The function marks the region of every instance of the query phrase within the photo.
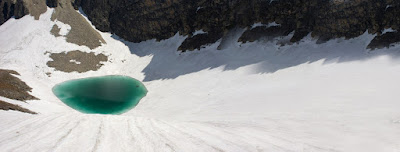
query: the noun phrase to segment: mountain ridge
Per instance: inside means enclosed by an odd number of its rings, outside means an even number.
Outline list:
[[[314,38],[318,39],[321,43],[331,39],[343,37],[347,39],[357,37],[366,32],[377,35],[367,48],[371,49],[389,47],[393,44],[399,42],[400,16],[400,2],[392,0],[352,0],[348,1],[340,0],[293,0],[285,1],[235,0],[217,1],[205,0],[195,1],[173,0],[69,0],[76,10],[81,8],[95,27],[102,32],[111,32],[126,40],[133,42],[140,42],[151,39],[162,40],[170,38],[177,33],[188,36],[179,49],[183,51],[199,49],[205,45],[214,43],[236,28],[245,28],[247,35],[259,35],[255,37],[250,37],[246,39],[240,39],[244,42],[253,41],[266,36],[285,36],[290,33],[294,34],[289,43],[296,43],[309,34]],[[1,0],[0,5],[0,25],[13,16],[19,18],[31,12],[27,6],[30,0]],[[263,32],[259,33],[260,29],[255,31],[250,27],[257,23],[264,25],[277,22],[284,34],[280,33]],[[59,0],[47,0],[46,4],[50,7],[56,7],[61,4]],[[271,27],[267,27],[262,31],[276,31]],[[205,33],[195,35],[193,34],[202,29]],[[388,29],[392,30],[389,32],[383,32]]]

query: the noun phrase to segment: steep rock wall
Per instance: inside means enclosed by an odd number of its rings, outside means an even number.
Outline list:
[[[267,0],[201,0],[197,1],[179,0],[77,0],[73,3],[77,9],[80,5],[92,22],[96,27],[102,31],[109,31],[123,38],[133,42],[138,42],[154,38],[160,40],[169,38],[178,32],[183,35],[189,35],[188,42],[184,43],[186,47],[180,49],[184,50],[187,49],[191,50],[202,46],[196,41],[192,40],[197,38],[191,36],[195,31],[201,29],[209,34],[198,35],[200,42],[207,43],[214,42],[220,38],[230,30],[236,27],[247,27],[259,22],[266,24],[273,22],[285,27],[285,31],[295,32],[291,42],[297,42],[310,33],[314,37],[318,38],[322,41],[340,37],[351,38],[356,37],[367,31],[370,33],[380,35],[385,28],[391,28],[396,31],[400,29],[400,2],[393,0],[352,0],[348,1],[340,0],[279,0],[275,1]],[[378,44],[370,48],[382,47]]]
[[[0,0],[0,25],[1,25],[5,22],[12,17],[14,17],[17,19],[22,17],[28,14],[28,9],[24,6],[23,1],[24,0]]]

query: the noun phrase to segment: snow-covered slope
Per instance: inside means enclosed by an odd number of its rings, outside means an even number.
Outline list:
[[[0,111],[0,151],[201,151],[369,151],[400,151],[400,94],[400,72],[399,47],[373,51],[364,50],[373,36],[366,34],[358,38],[348,40],[338,39],[317,45],[314,40],[308,37],[298,44],[282,46],[276,45],[277,41],[284,41],[284,38],[271,42],[259,42],[243,44],[236,43],[239,33],[231,39],[230,45],[222,50],[217,50],[218,43],[198,51],[181,54],[175,50],[185,38],[178,35],[165,41],[157,42],[153,40],[135,44],[120,40],[117,36],[107,33],[101,33],[107,43],[94,50],[66,42],[64,37],[55,37],[49,33],[54,23],[49,19],[53,10],[51,8],[36,21],[30,15],[17,20],[11,19],[0,27],[0,69],[11,69],[19,72],[23,81],[33,88],[33,95],[42,100],[24,103],[0,97],[1,100],[20,105],[41,114],[33,115],[10,111]],[[52,94],[51,89],[56,84],[70,79],[111,74],[126,75],[143,81],[149,91],[136,108],[122,115],[88,115],[77,112],[66,106]],[[45,66],[50,59],[46,51],[55,53],[73,50],[109,54],[109,60],[100,70],[83,73],[65,73]],[[51,77],[46,76],[46,72],[52,72]]]

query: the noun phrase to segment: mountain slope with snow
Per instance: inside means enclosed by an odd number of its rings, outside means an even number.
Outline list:
[[[55,22],[50,20],[53,9],[49,9],[36,20],[30,15],[17,20],[11,19],[0,27],[0,69],[11,69],[21,73],[18,77],[33,88],[32,94],[41,100],[33,100],[26,103],[1,97],[0,100],[19,105],[39,113],[37,116],[13,111],[0,111],[0,148],[4,151],[201,151],[385,151],[400,151],[400,94],[400,67],[398,46],[372,51],[364,50],[374,36],[366,34],[351,40],[335,39],[322,44],[316,44],[314,39],[307,37],[297,44],[281,46],[275,44],[287,40],[288,36],[270,41],[260,41],[242,44],[236,42],[241,33],[234,34],[223,50],[217,50],[218,44],[211,45],[198,51],[182,53],[176,51],[185,38],[178,35],[160,42],[153,40],[137,43],[127,42],[109,33],[100,33],[106,42],[92,51],[87,47],[65,42],[65,37],[54,37],[50,32]],[[149,92],[133,110],[121,115],[88,115],[77,112],[65,105],[52,94],[51,90],[54,85],[67,80],[101,75],[127,75],[142,81]],[[57,53],[74,50],[106,54],[109,60],[97,71],[65,73],[46,66],[50,58],[46,52]]]

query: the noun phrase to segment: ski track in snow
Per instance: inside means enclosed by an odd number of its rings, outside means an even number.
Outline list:
[[[366,34],[358,38],[348,40],[338,39],[319,45],[309,37],[305,38],[302,43],[279,47],[272,42],[258,42],[238,45],[235,40],[240,33],[233,37],[229,47],[216,51],[217,44],[210,45],[200,51],[179,54],[176,49],[185,37],[178,36],[159,42],[152,40],[136,44],[123,41],[108,33],[100,33],[108,43],[94,50],[65,42],[65,38],[52,36],[49,32],[54,23],[49,19],[53,10],[49,9],[38,21],[29,15],[17,20],[11,19],[0,27],[0,68],[16,70],[21,74],[20,78],[33,88],[32,94],[42,100],[23,103],[9,99],[5,101],[19,104],[41,114],[32,115],[11,111],[0,111],[0,151],[91,151],[95,152],[106,151],[272,151],[368,151],[393,152],[400,151],[400,94],[400,78],[399,47],[368,52],[365,48],[373,36]],[[71,79],[116,74],[131,76],[139,80],[146,80],[144,83],[149,91],[136,108],[122,115],[92,115],[82,114],[67,107],[51,93],[51,88],[56,84]],[[80,50],[86,52],[104,53],[109,56],[110,61],[97,71],[82,73],[64,73],[47,67],[48,55],[44,55],[46,51],[56,53],[72,50]],[[46,76],[45,72],[52,72],[51,77]]]
[[[265,136],[263,130],[259,128],[253,128],[229,126],[229,127],[203,123],[168,123],[162,121],[142,118],[120,117],[115,119],[110,116],[90,116],[86,115],[52,116],[47,116],[39,115],[34,122],[30,119],[20,122],[21,123],[34,123],[31,125],[24,125],[24,128],[14,128],[1,133],[1,138],[0,145],[4,151],[56,151],[60,150],[75,151],[128,151],[132,150],[143,151],[240,151],[257,151],[257,148],[268,148],[262,150],[285,151],[293,151],[305,149],[309,150],[326,151],[332,151],[331,149],[317,146],[304,144],[295,142],[290,139],[285,139],[281,137]],[[249,132],[244,134],[242,131]]]

